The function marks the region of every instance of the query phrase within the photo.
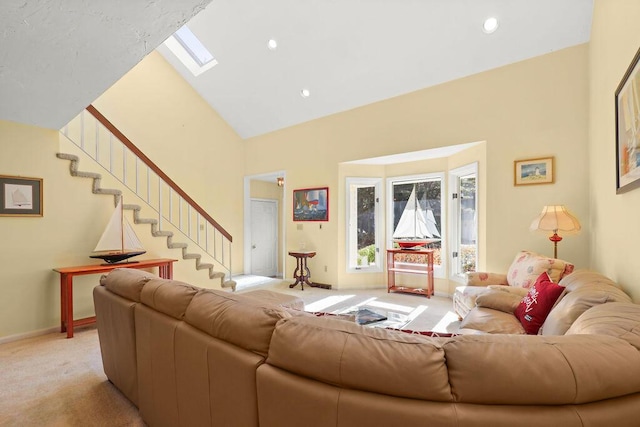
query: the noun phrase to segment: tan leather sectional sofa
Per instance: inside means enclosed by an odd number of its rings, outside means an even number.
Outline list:
[[[135,270],[117,269],[110,273],[94,291],[96,317],[105,372],[112,383],[139,408],[143,420],[151,426],[213,426],[262,427],[367,426],[637,426],[640,419],[640,310],[632,303],[606,303],[587,311],[575,322],[577,333],[558,336],[493,335],[489,334],[435,338],[382,329],[362,327],[347,321],[310,315],[271,304],[250,296],[202,289]],[[614,305],[614,310],[601,310]]]
[[[631,303],[631,298],[622,290],[618,284],[599,273],[587,270],[578,270],[562,278],[558,283],[565,289],[547,316],[539,331],[540,335],[563,335],[569,331],[575,321],[585,312],[595,306],[611,302]],[[488,333],[521,334],[525,333],[523,326],[513,313],[515,309],[529,289],[512,286],[475,286],[480,292],[473,294],[474,305],[462,321],[459,327]]]

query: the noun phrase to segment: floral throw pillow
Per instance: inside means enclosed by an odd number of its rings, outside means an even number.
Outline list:
[[[534,284],[529,288],[529,292],[522,300],[516,309],[514,314],[521,323],[527,334],[536,335],[555,303],[563,292],[564,287],[560,286],[552,281],[548,274],[544,271],[538,278]]]
[[[571,273],[574,269],[574,265],[563,260],[550,258],[528,251],[521,251],[515,258],[510,267],[507,274],[507,280],[509,285],[527,288],[534,284],[539,275],[544,272],[548,273],[552,281],[557,283],[565,276]]]

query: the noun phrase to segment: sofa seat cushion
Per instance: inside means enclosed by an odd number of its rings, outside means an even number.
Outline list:
[[[512,286],[528,288],[534,284],[541,273],[547,272],[553,282],[557,283],[565,276],[569,275],[574,270],[574,265],[566,261],[558,259],[550,258],[528,251],[521,251],[514,259],[508,270],[507,276],[508,284]]]
[[[612,302],[593,307],[585,312],[574,322],[566,333],[566,335],[582,334],[595,334],[608,335],[616,337],[626,341],[640,351],[640,305],[629,302]]]
[[[612,302],[631,302],[631,298],[618,288],[607,284],[595,284],[575,288],[564,296],[553,309],[549,314],[541,329],[541,334],[546,335],[564,335],[578,317],[591,308],[597,305]]]
[[[520,304],[523,298],[519,294],[492,289],[487,289],[487,291],[477,296],[476,301],[476,306],[489,308],[512,314]]]
[[[525,330],[517,318],[511,313],[506,313],[502,311],[492,309],[483,307],[474,307],[462,321],[460,325],[460,329],[473,329],[487,333],[498,334],[525,334]]]

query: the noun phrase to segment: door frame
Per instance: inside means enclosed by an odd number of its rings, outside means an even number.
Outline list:
[[[279,200],[279,206],[282,211],[282,222],[280,225],[282,244],[282,253],[280,258],[283,262],[278,267],[277,275],[285,277],[286,255],[286,221],[289,205],[287,196],[287,187],[286,172],[282,170],[261,174],[249,175],[244,177],[243,188],[244,197],[243,198],[243,212],[244,216],[243,225],[244,236],[243,241],[243,274],[251,274],[251,204],[250,189],[252,180],[267,180],[272,179],[275,183],[277,177],[284,177],[284,182],[282,195],[282,200]]]

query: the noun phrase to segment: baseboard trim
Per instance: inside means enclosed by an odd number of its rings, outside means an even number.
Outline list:
[[[53,327],[25,333],[18,334],[2,337],[0,339],[0,344],[3,344],[16,341],[48,334],[56,332],[59,332],[60,328],[59,326],[57,327]]]

